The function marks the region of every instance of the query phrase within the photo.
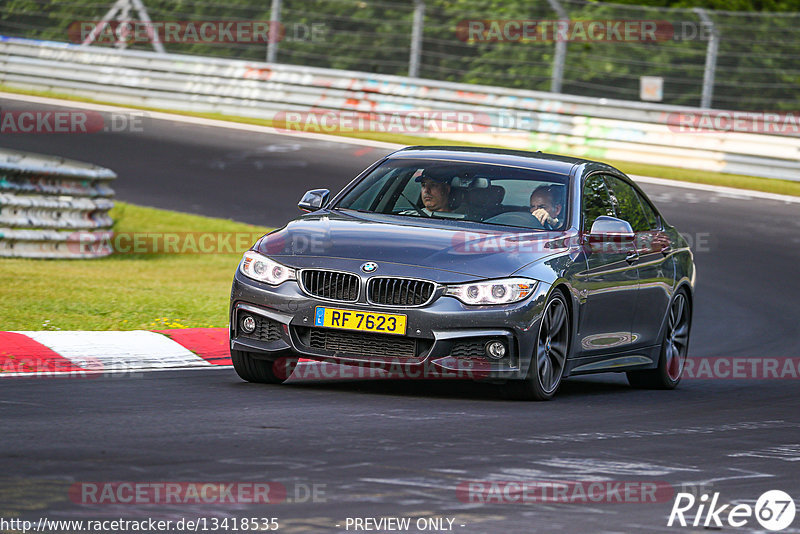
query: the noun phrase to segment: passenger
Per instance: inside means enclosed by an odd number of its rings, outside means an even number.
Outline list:
[[[561,195],[561,186],[541,185],[532,192],[530,199],[530,212],[542,225],[546,229],[554,229],[560,227],[562,222],[560,218],[563,212],[563,201]]]

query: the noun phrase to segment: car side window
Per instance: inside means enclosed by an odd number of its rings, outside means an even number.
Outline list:
[[[660,228],[660,222],[658,217],[651,204],[640,194],[636,192],[637,197],[639,200],[648,222],[649,229],[654,230]]]
[[[608,190],[602,176],[595,175],[588,178],[584,184],[583,193],[583,202],[582,215],[584,223],[584,230],[588,232],[591,230],[592,225],[599,216],[616,216]]]
[[[614,176],[605,176],[605,179],[611,191],[617,210],[617,217],[628,222],[631,226],[634,232],[644,232],[651,228],[650,223],[643,209],[638,195],[633,187],[619,178]]]

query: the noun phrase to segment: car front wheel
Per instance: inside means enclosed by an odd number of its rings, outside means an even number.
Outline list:
[[[570,328],[569,313],[566,299],[560,291],[556,290],[549,298],[544,308],[532,357],[527,376],[524,380],[511,382],[507,385],[511,397],[520,400],[551,400],[560,385],[569,349],[569,339]]]
[[[284,357],[273,360],[258,359],[253,357],[251,353],[243,351],[231,350],[231,355],[233,366],[237,374],[244,380],[250,382],[261,383],[280,384],[286,381],[291,374],[298,362],[298,358],[288,358]]]

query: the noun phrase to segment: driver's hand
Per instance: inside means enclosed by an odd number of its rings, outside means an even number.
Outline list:
[[[536,217],[543,226],[547,225],[548,226],[554,226],[556,222],[549,214],[545,209],[540,208],[530,213],[535,217]]]

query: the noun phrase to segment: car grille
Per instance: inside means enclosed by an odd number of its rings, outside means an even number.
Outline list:
[[[354,302],[358,299],[360,282],[360,278],[353,274],[333,271],[317,270],[303,270],[301,273],[301,279],[304,290],[311,295],[316,297],[347,302]]]
[[[427,303],[433,295],[435,287],[434,283],[422,280],[418,280],[377,277],[374,277],[369,280],[368,287],[368,293],[369,301],[375,304],[405,306],[419,306]]]
[[[241,324],[240,322],[238,330],[239,335],[265,342],[270,342],[280,340],[281,323],[268,318],[252,314],[246,314],[252,316],[256,322],[256,329],[251,333],[245,333],[241,328]],[[241,321],[241,317],[247,313],[239,312],[239,321]]]
[[[309,345],[312,348],[329,350],[342,353],[372,357],[413,358],[416,354],[416,340],[411,338],[387,335],[341,332],[322,329],[311,329]]]

